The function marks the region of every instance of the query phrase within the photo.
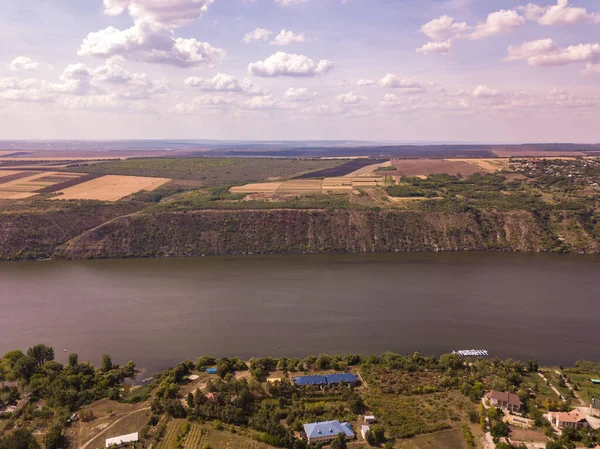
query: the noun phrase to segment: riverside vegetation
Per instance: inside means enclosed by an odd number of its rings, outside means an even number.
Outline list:
[[[92,201],[48,201],[51,193],[24,200],[0,200],[0,259],[143,257],[276,253],[395,251],[452,251],[473,250],[600,253],[600,167],[594,158],[573,158],[566,160],[529,160],[515,158],[500,172],[467,176],[441,174],[417,177],[386,176],[386,184],[380,187],[361,187],[348,192],[323,194],[231,194],[228,187],[242,183],[315,176],[322,169],[337,169],[343,161],[302,159],[194,158],[188,159],[136,159],[73,167],[69,171],[168,177],[174,180],[152,192],[140,192],[115,203]]]
[[[136,375],[134,361],[122,366],[113,363],[109,355],[103,354],[99,368],[78,360],[77,354],[70,354],[66,365],[54,361],[54,349],[45,345],[37,345],[25,351],[11,350],[0,359],[0,411],[12,406],[12,412],[0,414],[0,449],[55,449],[80,446],[103,447],[104,438],[118,435],[119,427],[140,432],[140,447],[214,448],[237,447],[302,449],[308,447],[300,434],[303,423],[336,419],[350,422],[355,430],[360,429],[361,415],[374,413],[378,420],[365,440],[332,443],[331,448],[360,448],[447,447],[468,448],[481,447],[484,432],[489,432],[500,448],[518,447],[501,442],[503,438],[519,431],[501,420],[502,413],[493,408],[484,409],[479,399],[490,389],[515,392],[525,404],[525,415],[534,421],[534,429],[548,448],[561,449],[581,445],[590,446],[600,441],[600,432],[586,429],[556,433],[542,414],[552,410],[570,411],[575,390],[567,390],[566,400],[548,397],[554,393],[538,382],[537,361],[523,362],[481,358],[466,360],[455,354],[432,357],[386,353],[380,355],[310,356],[303,359],[266,357],[251,359],[201,357],[194,361],[184,361],[173,368],[158,373],[140,386],[132,387],[123,381]],[[358,386],[341,385],[318,387],[310,385],[298,387],[291,380],[299,374],[348,371],[361,376]],[[574,368],[559,368],[566,384],[574,381],[573,388],[581,391],[582,385],[575,381],[575,375],[600,377],[600,363],[578,362]],[[207,367],[216,368],[216,374],[206,374]],[[113,412],[127,406],[127,413]]]

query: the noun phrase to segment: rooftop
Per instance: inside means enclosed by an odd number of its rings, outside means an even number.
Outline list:
[[[357,383],[359,378],[355,375],[347,373],[340,373],[338,374],[318,375],[314,375],[295,377],[294,382],[298,385],[325,385],[329,384],[350,383]]]
[[[575,409],[570,412],[566,413],[567,412],[561,412],[551,413],[552,416],[556,418],[560,422],[567,422],[574,423],[579,422],[586,419],[582,413]]]
[[[494,399],[498,401],[505,402],[512,406],[521,406],[522,403],[518,395],[512,393],[506,392],[502,392],[493,390],[486,396],[490,399]]]
[[[332,421],[328,421],[304,424],[304,429],[306,434],[309,439],[325,437],[326,436],[335,436],[342,433],[349,437],[354,437],[355,435],[349,423],[345,422],[341,423],[337,420]]]
[[[129,434],[116,437],[112,438],[106,439],[105,443],[105,447],[109,447],[113,445],[119,445],[132,442],[137,442],[139,438],[137,432],[135,433]]]

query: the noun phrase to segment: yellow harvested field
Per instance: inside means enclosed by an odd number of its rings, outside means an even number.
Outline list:
[[[372,173],[376,170],[381,167],[385,167],[392,166],[392,160],[378,164],[370,165],[361,168],[345,176],[346,177],[350,177],[367,176],[372,175]]]
[[[249,184],[242,186],[234,186],[229,190],[233,193],[274,193],[279,188],[282,183],[280,182],[270,182],[268,183],[259,183]]]
[[[502,169],[507,167],[509,160],[508,158],[490,158],[488,159],[445,159],[449,161],[466,162],[476,165],[480,168],[486,171],[491,172],[495,172]]]
[[[295,180],[283,183],[282,183],[278,189],[277,188],[277,193],[317,193],[321,192],[322,186],[321,188],[322,180]]]
[[[147,191],[151,191],[171,180],[167,178],[144,177],[130,176],[106,175],[68,188],[58,192],[59,196],[51,199],[60,200],[89,200],[112,201],[117,201],[125,197],[143,190]]]
[[[37,193],[27,192],[22,192],[6,191],[0,190],[0,199],[10,199],[12,200],[29,198],[30,197],[37,195]]]
[[[1,170],[0,168],[0,178],[7,176],[10,176],[16,174],[22,173],[22,170]]]

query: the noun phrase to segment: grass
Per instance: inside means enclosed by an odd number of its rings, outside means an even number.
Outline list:
[[[190,180],[201,181],[203,186],[213,186],[230,185],[255,181],[263,181],[272,178],[289,178],[316,170],[332,168],[340,165],[343,161],[332,160],[302,159],[250,158],[201,158],[149,158],[112,161],[83,166],[71,166],[69,171],[102,174],[160,177],[182,180]]]
[[[600,385],[593,384],[590,379],[600,379],[600,364],[591,362],[579,361],[574,368],[566,368],[564,371],[565,376],[570,379],[572,386],[577,386],[578,390],[577,392],[585,402],[589,404],[592,398],[600,399]]]
[[[544,381],[537,373],[528,373],[523,376],[524,382],[528,384],[529,386],[534,392],[537,398],[541,400],[543,404],[548,398],[554,401],[560,400],[556,394]],[[537,391],[534,390],[537,385]]]
[[[544,375],[557,390],[562,394],[564,398],[568,398],[572,396],[572,394],[569,388],[565,386],[559,386],[559,376],[554,369],[546,369],[544,370],[540,370]]]
[[[464,436],[460,430],[448,430],[425,435],[423,435],[404,440],[399,440],[393,447],[397,449],[467,449],[467,445]]]
[[[177,437],[186,421],[187,420],[181,419],[177,419],[168,423],[165,433],[163,437],[157,445],[155,449],[176,449],[177,443]]]

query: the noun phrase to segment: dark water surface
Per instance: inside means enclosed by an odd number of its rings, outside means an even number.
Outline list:
[[[57,261],[0,263],[0,353],[42,342],[55,346],[59,362],[67,359],[63,349],[80,353],[80,358],[96,363],[105,351],[121,363],[131,359],[151,371],[203,355],[228,356],[302,356],[324,353],[420,352],[429,355],[458,349],[485,348],[494,356],[523,359],[538,358],[545,364],[569,364],[579,359],[600,360],[600,257],[593,256],[484,253],[331,255],[84,261]]]

